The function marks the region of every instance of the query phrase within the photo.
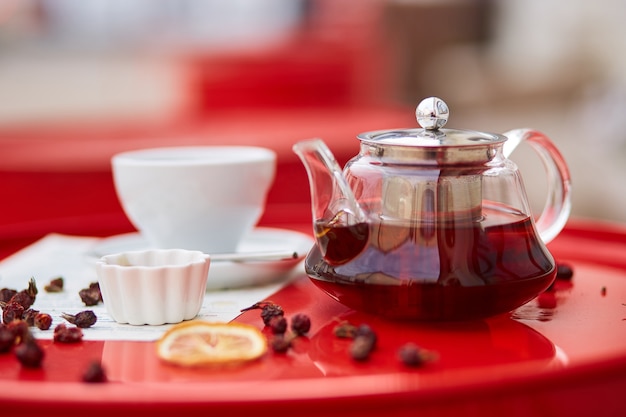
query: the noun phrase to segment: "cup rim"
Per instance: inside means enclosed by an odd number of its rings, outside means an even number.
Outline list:
[[[151,249],[121,252],[104,255],[97,260],[96,265],[103,269],[118,269],[125,270],[148,269],[175,269],[186,268],[195,265],[201,265],[206,263],[210,263],[210,259],[205,256],[203,252],[195,250],[179,249],[175,247],[170,249]],[[157,256],[164,258],[173,253],[183,254],[189,257],[187,260],[180,262],[165,262],[152,265],[144,264],[125,264],[128,256],[135,256],[140,255],[146,258],[153,256]]]
[[[131,150],[118,153],[112,156],[111,161],[112,165],[143,166],[182,166],[205,165],[238,165],[262,162],[272,162],[276,160],[277,156],[274,150],[265,147],[246,145],[201,145],[199,146],[177,146],[146,148]],[[233,158],[228,158],[228,154],[236,151]]]

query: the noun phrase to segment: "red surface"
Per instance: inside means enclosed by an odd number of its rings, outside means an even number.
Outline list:
[[[365,415],[483,416],[488,415],[526,416],[531,415],[625,415],[626,404],[620,394],[626,391],[626,232],[625,226],[584,222],[572,222],[550,246],[558,262],[568,262],[575,270],[571,281],[559,280],[553,291],[546,293],[514,312],[486,320],[449,323],[406,323],[386,321],[349,310],[317,290],[305,275],[269,299],[283,306],[288,316],[303,311],[311,316],[313,325],[308,337],[299,340],[287,355],[268,354],[256,363],[233,369],[181,369],[158,362],[152,343],[128,342],[86,342],[76,345],[62,346],[46,341],[46,360],[41,370],[22,369],[10,354],[0,356],[0,404],[7,415],[25,410],[50,416],[109,415],[115,412],[145,411],[155,415],[206,415],[210,413],[227,413],[233,416],[273,414],[309,416],[342,414]],[[336,339],[332,333],[335,323],[341,319],[370,324],[379,334],[379,346],[366,363],[353,362],[348,355],[348,341]],[[422,368],[406,369],[395,357],[398,348],[409,340],[438,353],[440,359]],[[93,385],[79,382],[81,372],[90,360],[101,360],[111,380],[108,384]],[[258,311],[243,313],[237,320],[262,327]]]

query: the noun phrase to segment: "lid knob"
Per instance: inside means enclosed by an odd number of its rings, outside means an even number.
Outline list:
[[[437,97],[430,97],[421,101],[418,105],[415,112],[417,121],[421,127],[427,130],[436,130],[444,126],[447,122],[449,115],[449,109],[446,103],[441,99]]]

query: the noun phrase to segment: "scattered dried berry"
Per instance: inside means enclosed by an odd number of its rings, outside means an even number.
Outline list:
[[[83,381],[89,383],[102,383],[108,381],[105,371],[100,362],[96,361],[92,361],[88,366],[85,372],[83,373],[82,378]]]
[[[350,347],[350,356],[355,360],[360,361],[364,361],[368,359],[375,346],[375,341],[367,336],[358,336],[354,338],[354,339]]]
[[[49,283],[43,287],[46,292],[53,293],[62,292],[64,287],[64,281],[63,277],[58,277],[51,279]]]
[[[291,346],[291,338],[287,337],[283,335],[276,335],[270,340],[270,345],[275,353],[286,353]]]
[[[93,311],[89,310],[85,310],[73,315],[65,313],[61,313],[61,317],[68,321],[70,323],[75,325],[80,328],[87,328],[91,326],[97,322],[97,317]]]
[[[353,339],[356,335],[357,327],[354,325],[346,321],[344,321],[334,326],[333,332],[336,337],[343,338],[348,338]]]
[[[82,330],[77,327],[69,327],[62,323],[55,327],[54,332],[53,340],[56,342],[65,343],[76,343],[82,341],[83,335]]]
[[[15,337],[12,331],[9,327],[4,324],[0,323],[0,353],[4,353],[9,352],[15,343]]]
[[[300,313],[295,315],[291,319],[291,329],[295,334],[299,335],[303,335],[309,332],[311,325],[310,317],[304,314]]]
[[[270,304],[263,307],[261,312],[261,316],[265,325],[269,325],[272,318],[276,317],[280,317],[284,316],[284,312],[280,306],[274,304]]]
[[[1,303],[2,309],[2,321],[7,324],[11,323],[15,320],[21,320],[25,310],[22,304],[16,301],[13,301],[13,297],[8,303]]]
[[[413,343],[408,343],[400,347],[398,351],[398,357],[401,362],[405,365],[411,367],[419,367],[423,365],[436,359],[437,355],[430,351],[422,348]]]
[[[286,332],[288,325],[287,319],[283,316],[274,316],[270,318],[269,326],[273,334],[283,334]]]
[[[365,337],[371,339],[374,344],[375,344],[377,340],[377,336],[376,334],[370,326],[366,324],[362,324],[357,327],[356,331],[355,338],[360,337]]]
[[[363,324],[356,326],[344,320],[334,327],[333,332],[336,337],[341,338],[349,338],[353,340],[349,350],[350,355],[354,360],[361,361],[368,359],[371,352],[375,349],[377,342],[377,335],[369,325]]]
[[[44,357],[44,351],[38,344],[33,337],[29,337],[17,346],[15,348],[14,352],[17,358],[22,365],[22,366],[30,368],[38,368],[40,367]]]
[[[377,335],[368,324],[363,324],[357,327],[353,341],[350,347],[350,355],[354,360],[363,361],[369,358],[369,356],[376,346],[377,340]]]
[[[573,269],[569,264],[563,263],[558,263],[557,265],[557,269],[556,278],[559,279],[564,280],[568,280],[572,278],[573,276]]]
[[[98,282],[91,282],[88,288],[81,289],[79,292],[79,295],[83,303],[87,306],[94,306],[101,302],[102,302],[102,296]]]
[[[35,316],[34,321],[34,326],[41,330],[48,330],[51,326],[52,322],[52,318],[50,314],[44,313],[39,313]]]
[[[31,277],[27,288],[23,290],[16,293],[8,302],[16,302],[22,305],[25,310],[31,307],[34,303],[38,292],[35,280],[33,277]]]
[[[269,343],[273,351],[279,353],[286,353],[292,346],[292,342],[299,337],[304,335],[309,332],[311,325],[310,318],[304,314],[296,314],[291,319],[291,333],[287,334],[289,323],[281,306],[271,301],[261,301],[241,310],[243,312],[256,309],[261,309],[260,315],[263,321],[264,325],[270,329],[274,337],[268,338]]]
[[[22,320],[26,322],[28,326],[34,326],[34,319],[35,317],[39,312],[40,311],[30,308],[26,310],[25,310],[22,316]]]
[[[268,326],[270,325],[270,320],[274,317],[278,316],[280,317],[284,316],[284,312],[281,306],[270,301],[263,301],[254,304],[251,306],[241,310],[242,312],[255,309],[261,309],[261,317],[265,325]]]
[[[601,289],[601,296],[604,296],[602,297],[606,296],[607,290],[606,286],[603,286]]]
[[[6,288],[2,288],[0,291],[0,302],[4,303],[8,303],[12,297],[16,294],[17,294],[17,290],[13,289]]]
[[[22,320],[14,320],[6,325],[8,329],[12,332],[14,339],[15,343],[18,344],[31,336],[29,328],[26,322]]]

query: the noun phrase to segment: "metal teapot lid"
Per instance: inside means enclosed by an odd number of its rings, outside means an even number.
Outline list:
[[[421,101],[416,109],[416,118],[422,128],[395,130],[380,130],[361,133],[357,137],[370,153],[382,158],[391,158],[394,162],[403,163],[416,162],[438,164],[472,164],[489,162],[496,154],[497,148],[508,139],[504,135],[467,130],[453,129],[443,129],[449,117],[449,109],[447,105],[442,99],[435,97],[430,97]]]

